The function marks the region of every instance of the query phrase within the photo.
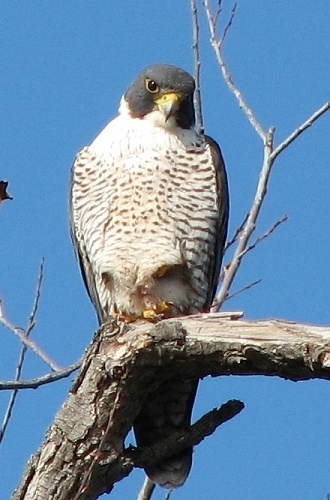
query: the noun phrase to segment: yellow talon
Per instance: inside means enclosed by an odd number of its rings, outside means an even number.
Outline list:
[[[157,303],[156,312],[159,314],[164,313],[171,309],[171,304],[168,303],[163,301],[158,304]]]
[[[150,320],[155,319],[155,318],[157,315],[156,311],[152,309],[147,309],[143,311],[142,315],[144,319]]]
[[[150,320],[157,319],[158,316],[159,318],[159,315],[162,315],[171,309],[171,304],[168,303],[164,301],[159,303],[158,303],[154,309],[147,309],[143,311],[142,315],[144,319]]]

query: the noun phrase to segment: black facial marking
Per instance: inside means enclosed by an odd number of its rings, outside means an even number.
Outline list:
[[[181,102],[178,110],[174,115],[179,127],[187,129],[193,126],[195,122],[193,95],[195,87],[195,82],[191,75],[183,70],[174,66],[161,64],[147,67],[143,71],[130,86],[124,96],[129,108],[131,115],[135,118],[142,118],[155,109],[155,100],[163,93],[174,91],[179,93],[181,97]],[[157,86],[159,90],[156,91]]]

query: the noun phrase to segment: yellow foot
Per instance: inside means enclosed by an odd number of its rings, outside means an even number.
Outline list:
[[[171,308],[171,304],[170,304],[166,302],[161,302],[157,304],[155,308],[148,309],[144,310],[142,315],[144,319],[150,320],[154,320],[161,319]]]

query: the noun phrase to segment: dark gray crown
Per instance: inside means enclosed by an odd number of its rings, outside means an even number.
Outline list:
[[[174,66],[162,64],[157,64],[146,67],[138,76],[128,89],[125,96],[131,115],[137,118],[141,118],[155,109],[155,100],[161,93],[165,93],[173,91],[179,93],[181,97],[180,105],[174,116],[179,126],[183,128],[189,128],[194,125],[195,121],[193,99],[195,84],[193,77],[185,71]],[[159,88],[159,93],[152,93],[146,89],[146,79],[154,81]]]

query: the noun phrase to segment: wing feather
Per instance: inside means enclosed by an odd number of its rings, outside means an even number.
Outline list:
[[[210,308],[217,289],[219,277],[227,234],[228,227],[229,207],[229,198],[228,183],[224,160],[219,145],[210,137],[206,135],[205,139],[210,148],[212,160],[216,175],[217,189],[217,196],[218,212],[219,216],[217,222],[217,226],[215,246],[213,254],[210,259],[208,274],[210,278],[210,285],[205,310]]]
[[[95,308],[100,325],[105,320],[104,313],[100,302],[98,290],[96,284],[96,276],[88,256],[83,236],[80,231],[78,221],[79,215],[76,210],[75,203],[74,187],[76,182],[75,177],[75,173],[76,169],[80,170],[85,167],[87,167],[90,158],[91,162],[95,161],[95,155],[92,155],[88,148],[84,148],[77,154],[71,169],[69,192],[69,222],[70,234],[74,249],[79,265],[81,274],[88,294],[91,301]]]

